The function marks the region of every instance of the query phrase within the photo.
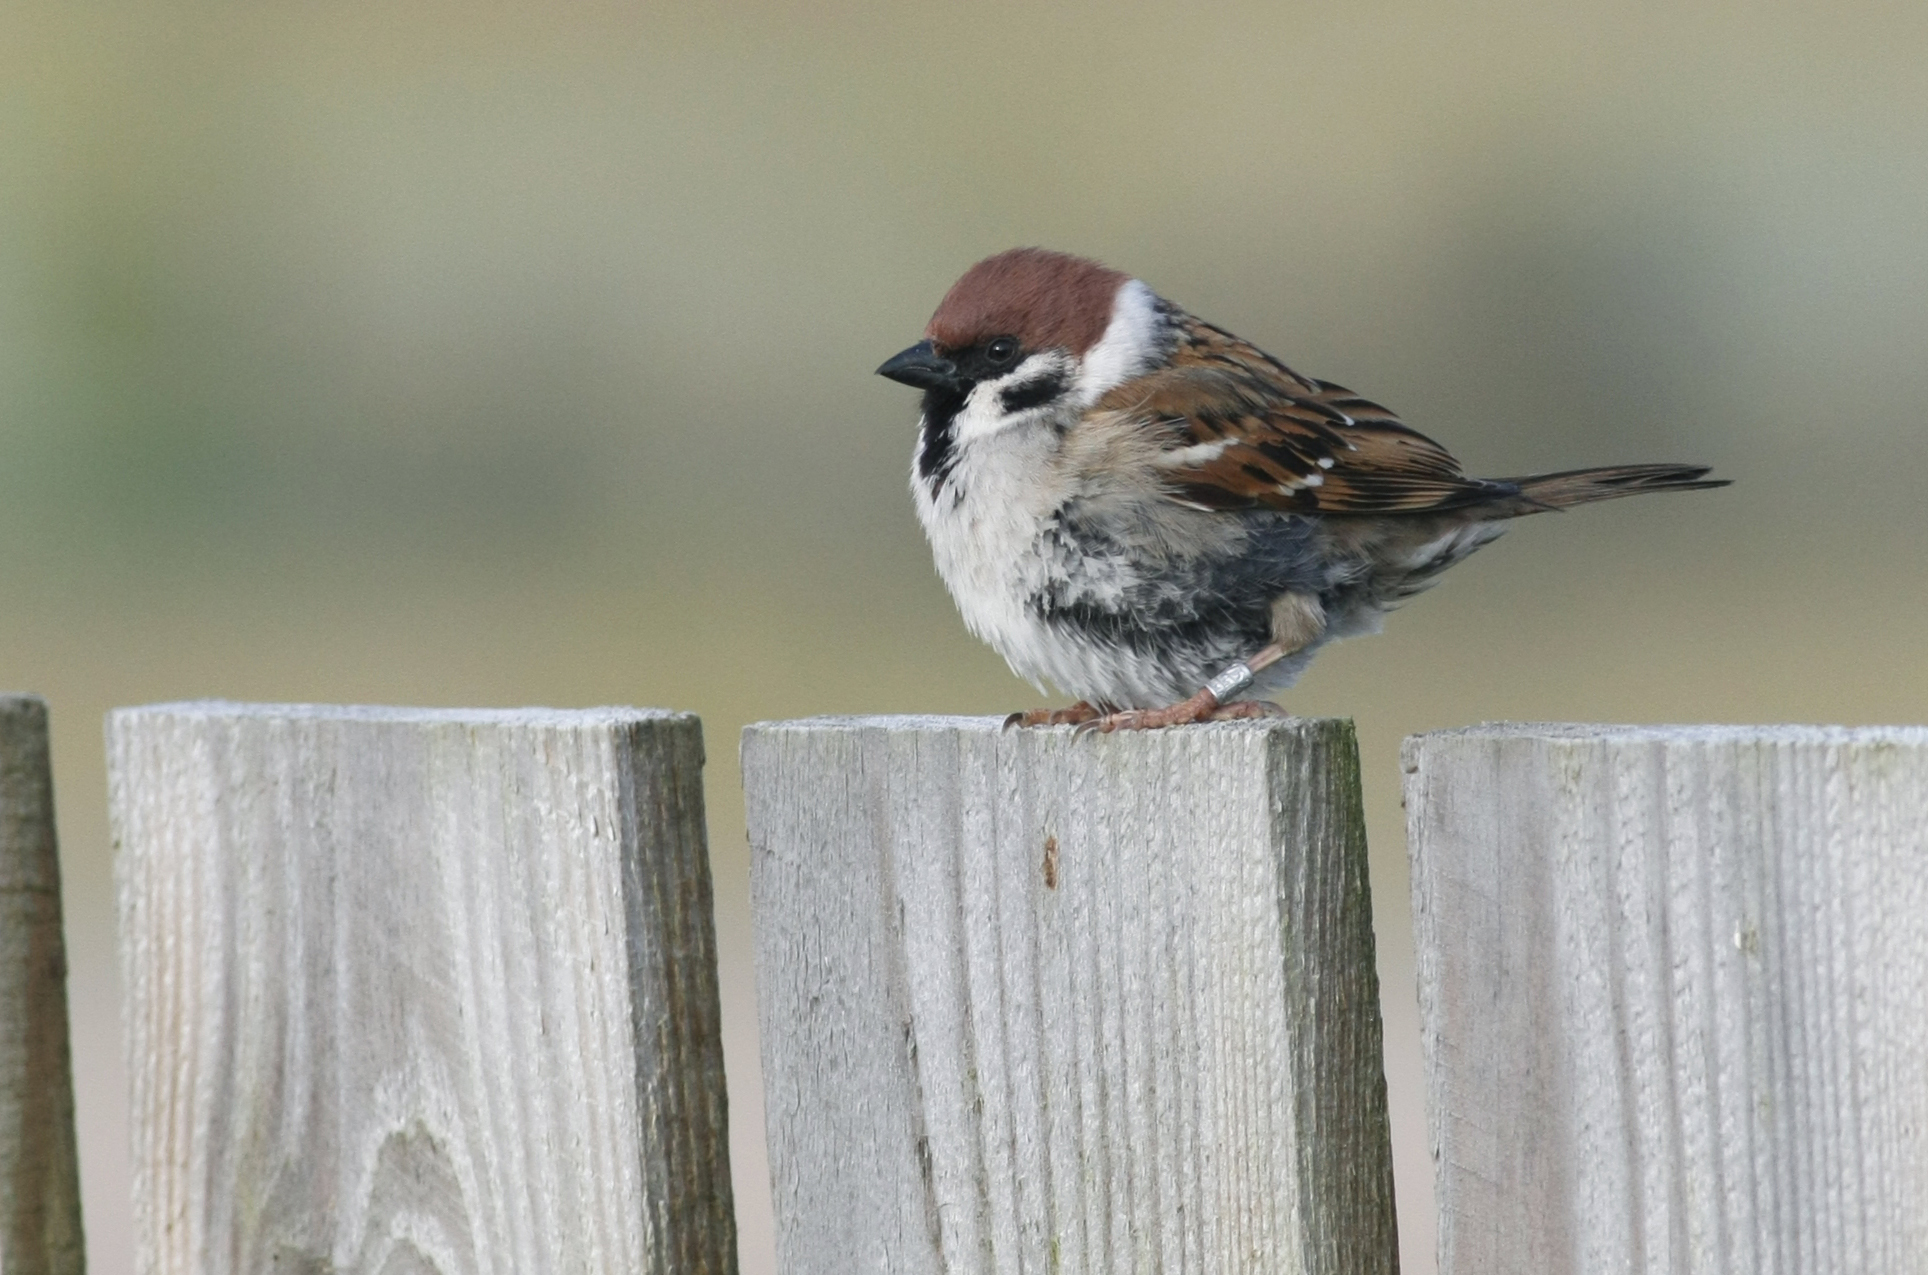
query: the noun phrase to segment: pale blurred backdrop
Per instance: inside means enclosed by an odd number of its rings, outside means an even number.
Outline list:
[[[1297,711],[1355,717],[1364,753],[1406,1270],[1432,1270],[1433,1219],[1419,1072],[1397,750],[1405,733],[1484,720],[1928,722],[1928,430],[1928,7],[1915,0],[1742,6],[1665,0],[1579,5],[1527,0],[1058,7],[744,3],[737,6],[14,0],[0,16],[0,685],[50,699],[66,880],[86,1222],[95,1272],[132,1269],[100,716],[109,706],[187,697],[457,705],[658,705],[700,711],[706,728],[738,1204],[746,1275],[772,1270],[736,740],[748,720],[846,711],[1004,712],[1039,700],[963,630],[931,568],[905,489],[916,396],[870,373],[912,339],[955,274],[989,251],[1035,243],[1096,255],[1306,370],[1385,401],[1485,475],[1623,461],[1712,462],[1736,487],[1531,519],[1370,638],[1328,651],[1287,701]]]

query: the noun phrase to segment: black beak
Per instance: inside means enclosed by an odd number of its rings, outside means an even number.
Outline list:
[[[962,388],[955,364],[937,353],[932,342],[926,339],[894,356],[877,368],[877,374],[916,388],[956,392]]]

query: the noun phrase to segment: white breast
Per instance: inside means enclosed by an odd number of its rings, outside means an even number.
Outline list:
[[[969,629],[1003,655],[1016,673],[1037,685],[1071,655],[1055,635],[1030,612],[1025,601],[1040,588],[1043,563],[1037,551],[1040,536],[1067,494],[1053,478],[1058,431],[1044,419],[990,430],[982,417],[995,409],[996,394],[981,386],[957,421],[954,463],[936,493],[913,463],[911,487],[918,515],[932,548],[935,564]]]
[[[937,492],[913,464],[911,485],[918,514],[933,550],[935,564],[969,629],[999,652],[1016,674],[1043,690],[1048,684],[1079,699],[1152,707],[1174,699],[1171,674],[1148,654],[1084,641],[1075,631],[1045,623],[1031,606],[1040,594],[1072,592],[1100,606],[1125,594],[1138,580],[1129,562],[1069,556],[1077,551],[1053,530],[1065,501],[1083,493],[1058,454],[1061,439],[1055,427],[1043,421],[1012,427],[956,447],[954,464]]]
[[[1090,495],[1061,454],[1068,414],[1077,415],[1118,384],[1143,370],[1160,342],[1157,299],[1141,281],[1121,284],[1105,335],[1075,363],[1057,351],[1036,354],[1008,376],[977,386],[953,424],[951,466],[936,492],[913,462],[910,488],[938,570],[970,630],[1003,655],[1015,673],[1042,689],[1047,682],[1074,696],[1118,702],[1162,702],[1167,681],[1150,660],[1117,651],[1099,651],[1039,619],[1027,605],[1066,565],[1047,556],[1040,540],[1061,507],[1075,495]],[[1055,406],[1008,415],[1002,409],[1001,388],[1036,377],[1047,363],[1074,372],[1072,394]],[[1083,563],[1087,587],[1104,588],[1103,564]]]

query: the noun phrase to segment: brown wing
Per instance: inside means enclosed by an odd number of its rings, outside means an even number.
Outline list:
[[[1174,500],[1213,511],[1257,507],[1304,513],[1371,513],[1416,512],[1457,507],[1512,493],[1512,485],[1466,477],[1445,448],[1401,423],[1392,412],[1335,385],[1301,376],[1247,342],[1187,315],[1178,349],[1168,367],[1123,385],[1099,406],[1132,414],[1170,431],[1166,461]]]

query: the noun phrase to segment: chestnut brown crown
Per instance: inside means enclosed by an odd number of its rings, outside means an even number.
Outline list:
[[[1102,337],[1110,320],[1117,292],[1130,276],[1087,259],[1036,247],[1010,249],[976,263],[951,287],[924,330],[939,351],[959,351],[998,336],[1015,336],[1027,351],[1061,347],[1080,357]]]

